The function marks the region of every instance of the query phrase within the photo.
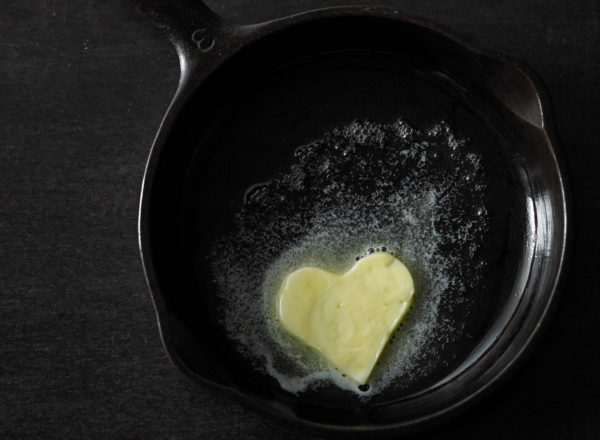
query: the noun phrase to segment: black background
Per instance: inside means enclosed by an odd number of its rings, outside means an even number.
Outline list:
[[[0,437],[115,438],[296,439],[321,438],[273,423],[227,397],[189,382],[170,362],[162,348],[137,249],[136,224],[138,198],[145,161],[152,140],[177,84],[179,67],[175,52],[163,34],[128,0],[59,1],[55,0],[4,1],[0,14],[0,308]],[[425,439],[453,438],[496,439],[600,439],[600,291],[597,277],[600,270],[599,232],[600,135],[600,5],[597,1],[391,0],[377,2],[433,19],[477,40],[482,46],[522,58],[539,73],[549,90],[573,188],[575,238],[572,268],[555,316],[540,344],[515,375],[491,396],[458,418],[418,437]],[[208,4],[221,15],[238,22],[255,22],[320,6],[359,2],[303,0],[211,0]]]

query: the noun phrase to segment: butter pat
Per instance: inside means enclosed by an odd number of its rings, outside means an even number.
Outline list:
[[[413,280],[407,268],[397,259],[388,253],[378,252],[361,259],[346,273],[336,274],[314,267],[303,267],[288,275],[283,282],[277,297],[277,316],[282,326],[290,333],[321,353],[339,370],[360,384],[366,383],[391,334],[407,312],[414,292]]]

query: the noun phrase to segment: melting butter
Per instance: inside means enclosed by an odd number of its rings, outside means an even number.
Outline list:
[[[277,315],[280,322],[287,331],[321,353],[339,370],[360,384],[366,383],[390,336],[408,310],[414,291],[413,279],[406,266],[389,253],[379,252],[362,258],[348,271],[342,274],[334,274],[315,267],[302,267],[286,277],[278,293],[277,304]]]

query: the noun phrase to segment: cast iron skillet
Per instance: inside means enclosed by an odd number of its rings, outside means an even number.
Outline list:
[[[547,100],[536,77],[523,65],[464,43],[438,27],[395,10],[369,7],[346,7],[317,10],[259,24],[237,25],[223,21],[198,0],[138,0],[139,5],[166,30],[180,55],[181,77],[178,89],[159,130],[146,167],[140,207],[139,240],[146,275],[157,313],[163,342],[174,363],[192,378],[230,392],[264,412],[314,429],[373,434],[399,433],[433,424],[471,403],[498,382],[524,353],[546,319],[563,276],[567,241],[568,208],[563,167],[560,163]],[[483,158],[491,189],[485,202],[492,221],[487,243],[482,252],[488,269],[472,305],[477,312],[468,319],[469,337],[439,348],[444,364],[407,391],[390,390],[366,403],[332,386],[295,395],[283,390],[276,381],[241,357],[232,347],[221,325],[210,274],[194,262],[216,238],[226,233],[249,185],[273,176],[292,159],[295,148],[355,119],[387,122],[403,117],[422,128],[442,119],[476,144]],[[460,310],[447,312],[450,319],[459,322],[466,319]]]

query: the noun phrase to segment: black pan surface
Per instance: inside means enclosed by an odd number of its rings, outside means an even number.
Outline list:
[[[201,5],[184,2],[140,2],[170,33],[182,61],[182,83],[157,136],[147,167],[140,210],[140,246],[165,345],[174,362],[192,377],[228,390],[266,412],[313,428],[385,434],[426,426],[468,404],[503,377],[534,339],[552,304],[563,272],[567,240],[567,206],[564,176],[557,155],[547,101],[534,75],[520,64],[477,50],[432,26],[393,11],[368,8],[340,8],[315,11],[259,25],[237,26],[225,23]],[[352,265],[357,257],[382,248],[399,256],[413,272],[418,290],[414,305],[375,370],[368,386],[359,388],[333,373],[319,380],[306,378],[324,367],[276,328],[268,299],[286,272],[308,262],[338,272]]]

